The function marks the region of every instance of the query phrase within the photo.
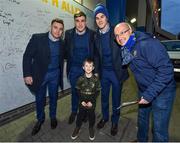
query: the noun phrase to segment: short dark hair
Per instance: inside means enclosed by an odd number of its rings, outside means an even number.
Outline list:
[[[87,63],[92,63],[94,67],[94,62],[92,58],[86,58],[83,63],[83,67],[87,61]]]
[[[64,23],[62,19],[56,18],[51,21],[51,25],[55,22],[62,24],[64,28]]]
[[[84,16],[86,20],[86,14],[84,12],[80,11],[76,12],[74,15],[74,19],[76,19],[78,17]]]

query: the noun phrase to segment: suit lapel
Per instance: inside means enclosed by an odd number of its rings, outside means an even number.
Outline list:
[[[114,63],[115,60],[118,54],[120,54],[119,51],[118,47],[114,45],[116,44],[115,43],[114,38],[115,40],[114,35],[112,30],[114,29],[111,27],[110,32],[110,46],[112,54],[112,62]]]
[[[74,41],[75,27],[71,32],[73,33],[70,33],[70,41],[69,39],[70,45],[70,55],[72,56],[73,55]]]
[[[50,51],[49,42],[48,33],[46,33],[46,34],[43,39],[45,39],[43,41],[44,45],[43,43],[44,47],[43,46],[45,53],[45,56],[46,54],[49,58],[50,56]]]
[[[98,40],[97,41],[97,45],[100,56],[101,60],[102,58],[102,50],[101,37],[99,31],[97,34],[97,39],[100,39]]]

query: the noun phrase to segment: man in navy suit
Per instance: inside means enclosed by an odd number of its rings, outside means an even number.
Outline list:
[[[61,88],[63,91],[63,74],[64,44],[61,38],[64,28],[64,24],[62,20],[57,18],[51,21],[51,29],[48,33],[33,34],[28,44],[24,54],[23,57],[23,71],[24,81],[25,83],[33,94],[35,95],[36,109],[37,122],[34,127],[32,131],[32,135],[34,135],[38,133],[45,119],[45,114],[44,110],[46,95],[46,91],[48,87],[49,99],[49,110],[50,110],[49,114],[51,121],[51,129],[55,129],[57,125],[56,113],[58,94],[58,90],[59,84]]]
[[[84,72],[82,68],[83,64],[83,61],[88,57],[93,58],[94,48],[94,31],[93,31],[87,27],[86,16],[84,12],[80,11],[74,14],[74,28],[70,29],[65,32],[65,44],[67,63],[67,75],[71,85],[71,93],[72,91],[71,100],[71,113],[69,117],[68,123],[71,124],[73,123],[76,117],[78,111],[79,97],[79,96],[75,87],[76,85],[77,80],[80,76],[84,74]],[[86,117],[84,117],[84,122],[86,119]]]
[[[99,73],[99,75],[101,82],[101,90],[102,118],[97,125],[98,130],[99,129],[103,128],[106,123],[109,119],[109,103],[110,89],[112,86],[112,113],[111,120],[112,124],[111,129],[111,135],[116,135],[118,131],[118,125],[120,114],[120,110],[117,110],[117,107],[119,107],[121,102],[121,95],[122,85],[124,81],[128,78],[128,73],[126,67],[122,67],[122,62],[121,51],[118,45],[115,41],[115,37],[113,31],[114,31],[109,22],[109,15],[107,10],[105,6],[98,4],[94,10],[94,16],[96,23],[97,27],[97,31],[95,37],[95,66],[98,66],[94,69]]]

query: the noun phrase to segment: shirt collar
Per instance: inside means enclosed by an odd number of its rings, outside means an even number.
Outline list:
[[[76,34],[81,35],[85,34],[86,30],[86,28],[84,31],[80,32],[76,29],[75,30]]]
[[[109,32],[110,28],[110,26],[108,22],[107,25],[102,29],[101,30],[99,29],[100,34],[104,34],[108,32]]]

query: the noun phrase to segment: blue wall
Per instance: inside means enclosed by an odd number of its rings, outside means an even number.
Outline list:
[[[108,10],[109,14],[110,19],[109,17],[110,22],[112,25],[116,25],[116,24],[125,20],[126,6],[126,0],[106,0],[106,6]]]

